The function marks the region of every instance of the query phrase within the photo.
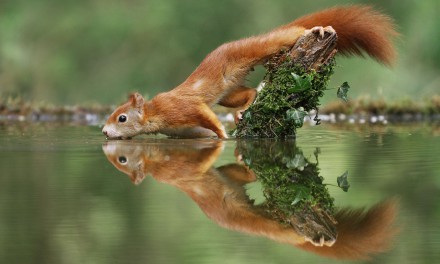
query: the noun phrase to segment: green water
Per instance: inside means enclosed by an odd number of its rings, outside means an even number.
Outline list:
[[[244,166],[239,152],[235,152],[237,140],[176,140],[146,137],[124,142],[106,142],[97,126],[2,124],[0,128],[0,263],[324,263],[339,262],[269,239],[267,235],[258,236],[254,233],[267,234],[254,222],[242,223],[237,212],[221,206],[234,200],[232,185],[222,168],[229,166]],[[324,125],[300,129],[297,141],[288,143],[307,160],[315,162],[314,152],[319,151],[319,175],[323,176],[325,183],[336,184],[337,177],[347,171],[350,187],[347,193],[337,187],[327,186],[336,207],[369,208],[379,202],[392,200],[398,204],[395,224],[400,230],[398,234],[389,237],[390,248],[366,261],[374,263],[434,263],[438,261],[440,244],[440,133],[438,128],[423,125],[407,127],[356,128],[352,127],[337,128]],[[252,182],[243,187],[247,194],[258,203],[265,200],[261,193],[262,184],[253,181],[250,174],[243,179]],[[116,168],[110,161],[112,156],[122,171],[137,171],[129,176]],[[267,149],[268,158],[274,153],[267,142],[261,146]],[[227,198],[223,202],[215,197],[219,192]],[[354,234],[352,243],[356,244],[359,238]],[[155,177],[143,175],[144,170]],[[260,152],[266,151],[254,143]],[[212,205],[218,201],[219,209]]]

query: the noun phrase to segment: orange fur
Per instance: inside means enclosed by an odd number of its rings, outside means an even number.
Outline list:
[[[138,184],[149,174],[157,181],[172,185],[184,192],[196,203],[207,216],[219,225],[226,228],[249,234],[266,237],[275,241],[292,245],[325,256],[343,259],[364,259],[376,254],[387,250],[396,231],[393,225],[396,213],[396,203],[391,201],[377,204],[366,212],[362,209],[353,209],[343,208],[336,213],[335,217],[338,222],[337,228],[338,234],[336,241],[332,246],[314,246],[303,236],[297,233],[294,227],[282,224],[275,220],[260,206],[254,205],[247,195],[244,184],[256,181],[256,175],[248,168],[242,165],[234,163],[215,168],[213,165],[223,150],[223,142],[187,141],[177,146],[171,142],[163,143],[155,141],[155,144],[136,144],[129,141],[110,141],[103,146],[103,150],[110,162],[118,169],[129,176],[133,183]]]
[[[210,108],[216,104],[237,108],[246,109],[252,102],[256,95],[256,91],[244,86],[245,77],[254,66],[260,64],[284,48],[292,47],[300,36],[305,34],[306,30],[319,26],[332,26],[338,34],[338,40],[337,49],[344,55],[362,55],[362,51],[379,61],[387,65],[391,65],[396,55],[390,38],[397,34],[390,18],[367,6],[358,6],[338,7],[329,9],[302,17],[288,24],[275,29],[268,33],[223,44],[208,55],[188,78],[180,85],[168,92],[159,94],[150,101],[146,102],[139,94],[134,94],[129,102],[119,107],[109,118],[102,132],[109,138],[128,138],[143,133],[162,133],[174,136],[190,137],[209,136],[215,135],[220,138],[227,138],[226,133],[222,125]],[[122,113],[130,117],[127,121],[119,122],[118,118]],[[241,114],[239,110],[237,117]]]
[[[317,25],[326,26],[332,26],[337,33],[338,37],[337,48],[342,55],[358,55],[362,56],[362,51],[364,51],[370,56],[374,58],[378,61],[391,66],[396,58],[396,54],[390,38],[398,35],[391,19],[387,16],[373,9],[370,6],[356,5],[345,7],[336,7],[302,17],[292,22],[293,25],[301,26],[306,28],[310,28]]]
[[[397,230],[394,226],[397,208],[396,207],[398,202],[391,200],[386,202],[380,203],[367,210],[363,209],[350,209],[346,208],[338,211],[335,217],[338,222],[337,226],[338,234],[338,238],[332,247],[318,247],[312,246],[309,242],[298,246],[301,248],[327,257],[343,259],[368,259],[372,256],[378,253],[384,252],[390,249],[391,245],[392,237],[396,235]]]

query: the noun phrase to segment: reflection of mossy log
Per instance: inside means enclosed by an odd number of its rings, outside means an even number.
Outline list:
[[[265,65],[267,72],[263,81],[264,87],[253,104],[243,113],[243,118],[237,125],[235,136],[240,137],[257,137],[282,138],[295,136],[296,128],[303,126],[303,118],[310,110],[319,108],[319,99],[323,94],[333,70],[335,63],[334,59],[337,36],[334,32],[325,32],[324,37],[319,36],[317,32],[313,31],[299,39],[290,50],[282,51],[271,58]]]
[[[296,147],[294,141],[286,141],[284,142],[268,140],[257,141],[238,141],[238,151],[242,155],[244,163],[253,171],[261,183],[264,195],[266,199],[261,206],[271,217],[285,224],[289,224],[313,243],[320,244],[324,243],[330,244],[336,240],[336,222],[333,217],[334,209],[334,200],[330,195],[326,186],[323,182],[323,177],[319,175],[318,162],[313,163],[305,157],[300,149]],[[317,160],[318,152],[314,152]]]

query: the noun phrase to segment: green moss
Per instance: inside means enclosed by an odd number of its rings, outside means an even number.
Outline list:
[[[238,141],[238,151],[242,156],[245,163],[256,175],[262,186],[262,190],[265,200],[262,206],[266,212],[276,219],[287,224],[291,221],[293,215],[310,211],[310,208],[318,208],[331,216],[334,211],[334,200],[330,195],[326,186],[323,182],[324,178],[319,175],[318,158],[319,149],[315,152],[316,162],[313,162],[304,156],[303,152],[295,146],[295,141],[278,141],[268,140],[248,141]]]
[[[296,133],[296,129],[302,127],[304,116],[311,110],[318,109],[320,96],[322,97],[326,89],[329,78],[334,73],[335,60],[331,59],[317,71],[313,70],[307,72],[301,65],[295,65],[291,58],[286,53],[281,55],[276,63],[270,62],[265,65],[267,72],[263,82],[266,84],[257,97],[255,101],[243,114],[243,119],[239,122],[235,131],[234,135],[238,137],[256,137],[279,138],[293,137]]]

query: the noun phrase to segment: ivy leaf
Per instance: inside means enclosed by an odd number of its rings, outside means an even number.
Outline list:
[[[311,88],[312,85],[311,80],[312,82],[311,77],[310,75],[306,75],[304,78],[299,75],[298,75],[293,72],[290,74],[292,75],[296,85],[291,87],[288,91],[290,93],[292,93],[304,91]]]
[[[265,103],[262,107],[263,112],[271,114],[275,112],[279,109],[279,105],[276,104],[271,102],[266,102],[268,103]]]
[[[337,183],[340,188],[345,192],[347,192],[350,186],[347,179],[348,173],[348,171],[347,170],[345,173],[338,177],[337,178]]]
[[[296,195],[294,199],[291,203],[291,205],[294,205],[301,201],[308,201],[312,199],[311,192],[312,191],[308,188],[304,186],[299,186],[295,188],[296,190]]]
[[[337,97],[342,99],[347,102],[348,101],[348,97],[347,95],[348,91],[350,88],[350,87],[347,82],[345,82],[338,88],[337,93]]]
[[[308,113],[301,108],[299,109],[290,109],[286,111],[286,115],[287,115],[286,119],[294,121],[295,126],[299,127],[303,127],[302,126],[304,122],[304,117],[307,116]]]
[[[245,164],[245,165],[250,167],[252,164],[252,159],[248,157],[245,157],[243,160],[243,161]]]
[[[287,161],[286,166],[288,168],[299,168],[299,169],[303,168],[309,164],[307,162],[303,155],[299,154],[296,154],[294,158]]]
[[[251,118],[251,111],[247,110],[246,110],[243,116],[243,119],[246,120],[250,120]]]

